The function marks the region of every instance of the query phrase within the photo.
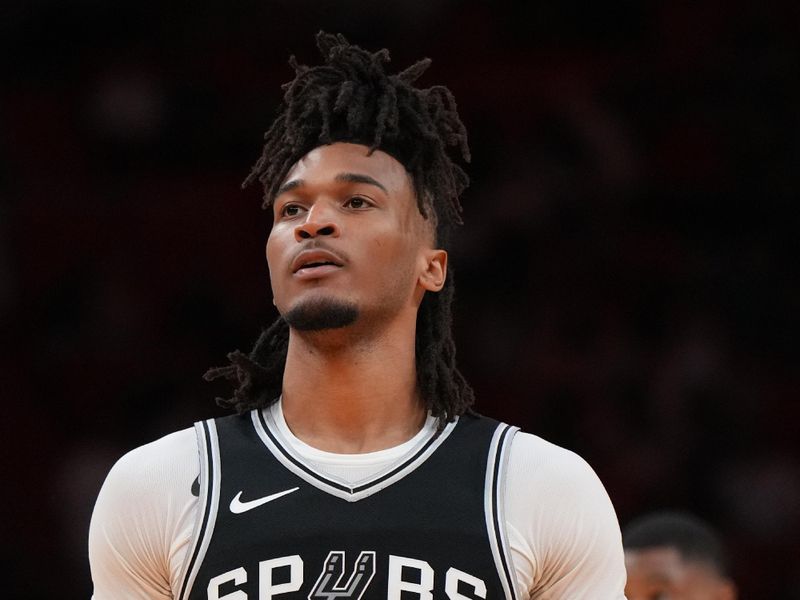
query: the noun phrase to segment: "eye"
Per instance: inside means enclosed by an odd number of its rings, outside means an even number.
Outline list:
[[[365,198],[358,196],[352,196],[345,202],[345,206],[355,209],[361,209],[369,207],[371,204]]]
[[[295,204],[287,204],[282,207],[280,212],[281,216],[287,217],[291,217],[296,216],[300,213],[301,207]]]

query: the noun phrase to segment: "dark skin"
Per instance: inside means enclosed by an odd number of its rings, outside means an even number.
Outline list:
[[[625,592],[627,600],[737,600],[736,588],[731,581],[723,577],[710,565],[701,562],[685,560],[674,547],[654,547],[633,550],[629,549],[625,551],[625,559],[627,574]]]
[[[379,150],[369,154],[368,148],[359,144],[337,143],[318,147],[299,160],[288,173],[274,201],[274,222],[266,248],[274,301],[281,315],[299,306],[342,304],[357,307],[358,319],[346,327],[308,331],[291,330],[283,382],[283,409],[287,423],[296,436],[313,447],[336,453],[363,453],[387,448],[409,440],[423,425],[427,413],[418,395],[415,359],[416,315],[424,294],[441,290],[447,273],[447,253],[435,247],[432,223],[420,214],[409,175],[399,161]]]

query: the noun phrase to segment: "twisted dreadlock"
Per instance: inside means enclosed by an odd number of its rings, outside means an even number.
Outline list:
[[[387,49],[371,53],[349,43],[343,36],[320,32],[315,39],[325,64],[312,67],[298,64],[293,55],[289,61],[295,72],[295,78],[283,86],[285,93],[279,114],[265,134],[263,152],[243,184],[243,188],[258,179],[264,187],[263,208],[269,208],[290,167],[315,147],[336,142],[352,142],[368,146],[370,152],[380,148],[401,162],[411,176],[420,214],[435,221],[438,246],[446,247],[453,226],[462,224],[459,196],[469,183],[466,173],[448,157],[448,147],[456,147],[465,161],[470,160],[466,131],[458,115],[453,94],[443,85],[420,90],[412,85],[430,65],[430,59],[422,59],[396,75],[387,75],[383,66],[390,61]],[[417,315],[416,362],[419,391],[431,414],[439,418],[440,426],[469,410],[474,400],[473,391],[456,367],[451,308],[454,292],[452,270],[439,293],[425,294]],[[280,395],[289,337],[289,326],[281,316],[262,333],[248,356],[238,350],[228,355],[231,365],[210,369],[204,376],[208,380],[224,377],[236,385],[232,399],[217,399],[218,404],[242,412],[271,404]]]

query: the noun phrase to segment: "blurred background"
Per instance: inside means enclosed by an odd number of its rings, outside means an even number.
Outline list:
[[[201,375],[234,348],[249,349],[259,330],[274,318],[263,251],[271,216],[259,209],[261,190],[238,188],[261,149],[261,136],[277,109],[281,84],[293,77],[286,58],[318,62],[312,34],[324,27],[373,50],[389,47],[395,71],[426,55],[435,62],[420,84],[447,84],[454,92],[472,140],[472,184],[464,197],[466,222],[452,256],[458,279],[456,325],[460,365],[478,392],[478,409],[579,452],[595,467],[615,504],[621,523],[655,508],[688,508],[717,526],[733,553],[733,574],[746,598],[800,598],[800,485],[797,324],[800,288],[795,274],[797,221],[791,215],[800,191],[800,10],[796,2],[677,1],[665,3],[507,2],[304,0],[174,3],[84,0],[4,0],[0,6],[0,308],[3,478],[0,560],[4,573],[4,598],[87,598],[91,591],[86,545],[89,516],[107,469],[127,450],[222,412],[213,402],[228,387],[202,382]]]

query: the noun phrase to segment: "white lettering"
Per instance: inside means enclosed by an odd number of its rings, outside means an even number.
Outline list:
[[[433,600],[434,573],[433,569],[426,561],[392,555],[390,555],[389,560],[388,589],[387,600],[401,600],[402,592],[404,591],[417,594],[420,600]],[[419,575],[419,583],[403,580],[402,572],[404,567],[418,571]]]
[[[447,570],[445,589],[447,595],[450,600],[474,600],[474,598],[462,595],[458,591],[458,585],[460,581],[469,585],[473,588],[475,595],[479,598],[485,599],[487,592],[485,582],[481,579],[452,567]]]
[[[323,570],[308,597],[332,600],[336,598],[361,598],[375,575],[376,556],[374,551],[361,551],[350,573],[345,572],[345,553],[341,551],[331,551],[324,563]],[[389,554],[387,600],[408,600],[411,596],[420,600],[433,600],[435,573],[430,564],[423,560]],[[258,562],[258,600],[271,600],[280,595],[300,591],[304,581],[304,563],[300,555],[291,555]],[[448,600],[485,600],[487,596],[487,585],[482,579],[451,566],[445,574],[445,592]],[[221,595],[220,590],[225,584],[230,588],[241,586],[248,581],[248,574],[243,566],[209,579],[207,590],[207,600],[248,600],[247,591],[234,589]]]
[[[247,600],[248,597],[246,593],[240,590],[234,591],[221,596],[219,594],[219,589],[221,585],[232,581],[236,585],[241,585],[247,581],[247,571],[242,567],[237,568],[212,578],[209,582],[207,589],[207,596],[208,600]]]
[[[303,581],[303,563],[302,559],[298,554],[284,557],[262,561],[259,564],[259,600],[270,600],[276,595],[298,591],[302,585]],[[289,566],[289,581],[278,583],[273,583],[273,571],[277,568]]]

